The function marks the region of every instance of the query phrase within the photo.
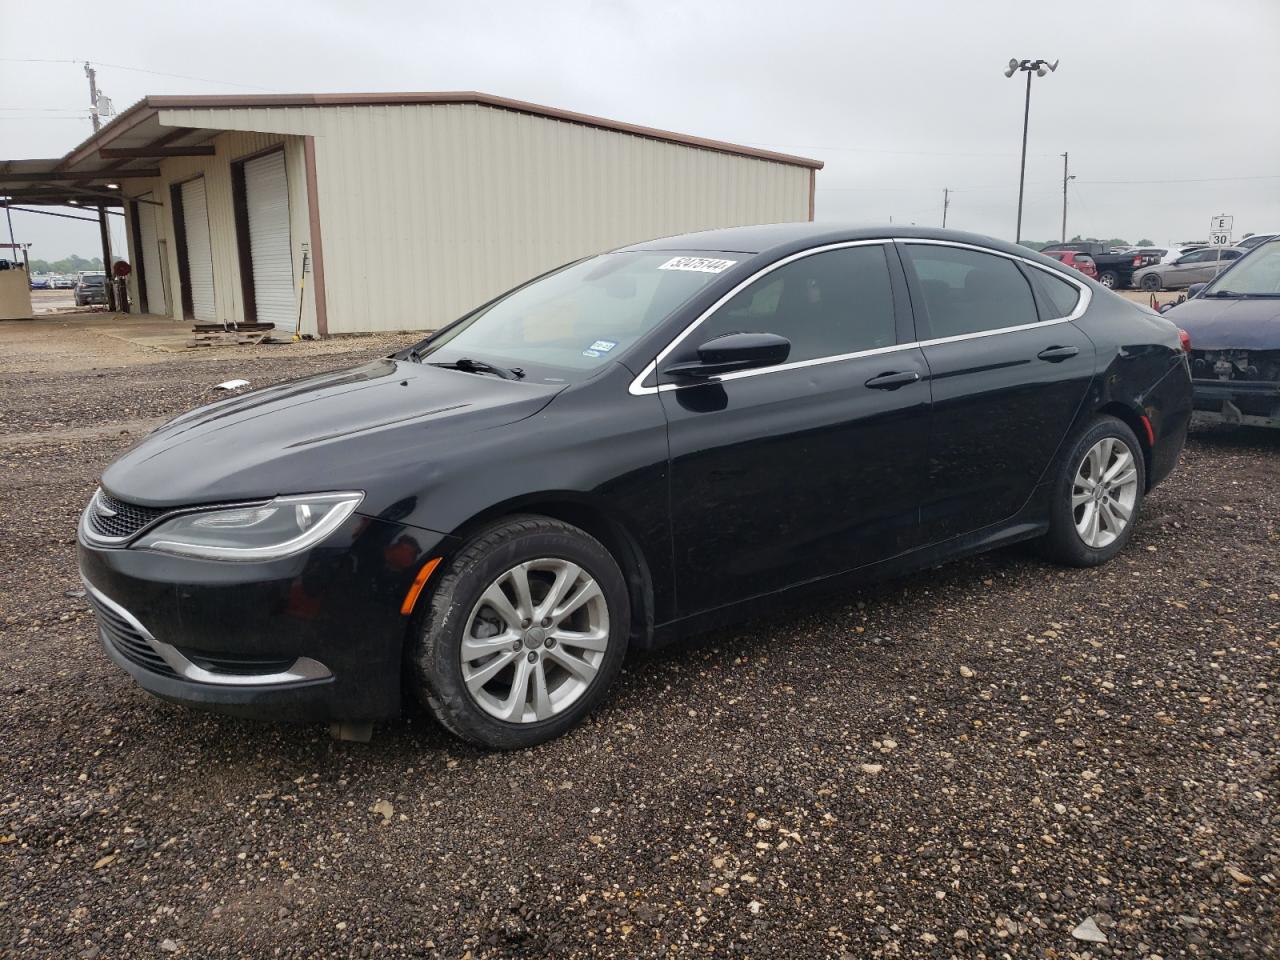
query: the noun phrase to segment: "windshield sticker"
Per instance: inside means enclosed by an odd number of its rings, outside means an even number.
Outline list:
[[[661,270],[677,270],[712,273],[717,274],[734,265],[737,261],[733,260],[683,256],[672,258],[657,268]]]
[[[605,353],[609,352],[617,346],[617,342],[609,340],[598,340],[590,345],[589,350]]]
[[[583,351],[582,355],[586,357],[593,358],[598,358],[602,355],[598,350],[588,349]]]

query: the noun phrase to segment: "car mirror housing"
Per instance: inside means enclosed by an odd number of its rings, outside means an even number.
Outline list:
[[[1190,285],[1187,290],[1187,295],[1188,299],[1196,297],[1208,284],[1205,282],[1199,282]]]
[[[665,368],[665,373],[675,376],[695,378],[708,378],[735,371],[770,366],[784,362],[790,354],[791,344],[787,338],[771,333],[740,333],[724,334],[704,343],[698,347],[698,360],[674,364]]]

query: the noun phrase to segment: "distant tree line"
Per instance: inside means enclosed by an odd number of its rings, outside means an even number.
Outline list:
[[[1084,237],[1077,235],[1071,238],[1070,242],[1096,242],[1101,243],[1108,247],[1118,246],[1155,247],[1154,242],[1147,238],[1139,239],[1136,244],[1130,244],[1127,240],[1120,238],[1103,239],[1094,237]],[[1041,242],[1024,240],[1020,244],[1037,251],[1060,242],[1055,240]]]
[[[103,263],[100,257],[86,259],[74,254],[68,257],[52,262],[34,258],[30,262],[32,273],[39,274],[72,274],[84,271],[103,271]]]

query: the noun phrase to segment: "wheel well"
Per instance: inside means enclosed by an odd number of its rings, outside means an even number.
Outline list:
[[[1125,423],[1134,433],[1138,440],[1143,455],[1147,490],[1151,489],[1152,451],[1148,433],[1148,427],[1143,423],[1142,416],[1132,408],[1118,401],[1113,401],[1104,405],[1095,412],[1099,415],[1108,415],[1113,416]]]
[[[653,582],[649,563],[637,540],[623,524],[593,504],[573,499],[528,499],[490,509],[470,520],[454,534],[462,541],[467,540],[473,531],[505,516],[534,514],[548,517],[576,526],[596,539],[606,548],[618,563],[627,585],[632,612],[629,642],[631,649],[649,649],[652,645],[655,618]]]

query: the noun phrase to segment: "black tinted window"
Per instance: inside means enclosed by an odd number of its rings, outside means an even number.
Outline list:
[[[1006,258],[963,248],[908,243],[905,248],[921,286],[929,319],[931,338],[944,338],[1037,322],[1038,316],[1030,287],[1014,262]]]
[[[893,345],[896,341],[892,294],[884,246],[874,245],[838,249],[801,258],[775,270],[743,289],[693,332],[690,345],[699,345],[721,335],[737,332],[774,333],[788,338],[792,345],[787,362],[815,359]]]
[[[1069,316],[1075,308],[1081,295],[1078,287],[1044,270],[1033,269],[1029,272],[1049,308],[1045,319]]]

